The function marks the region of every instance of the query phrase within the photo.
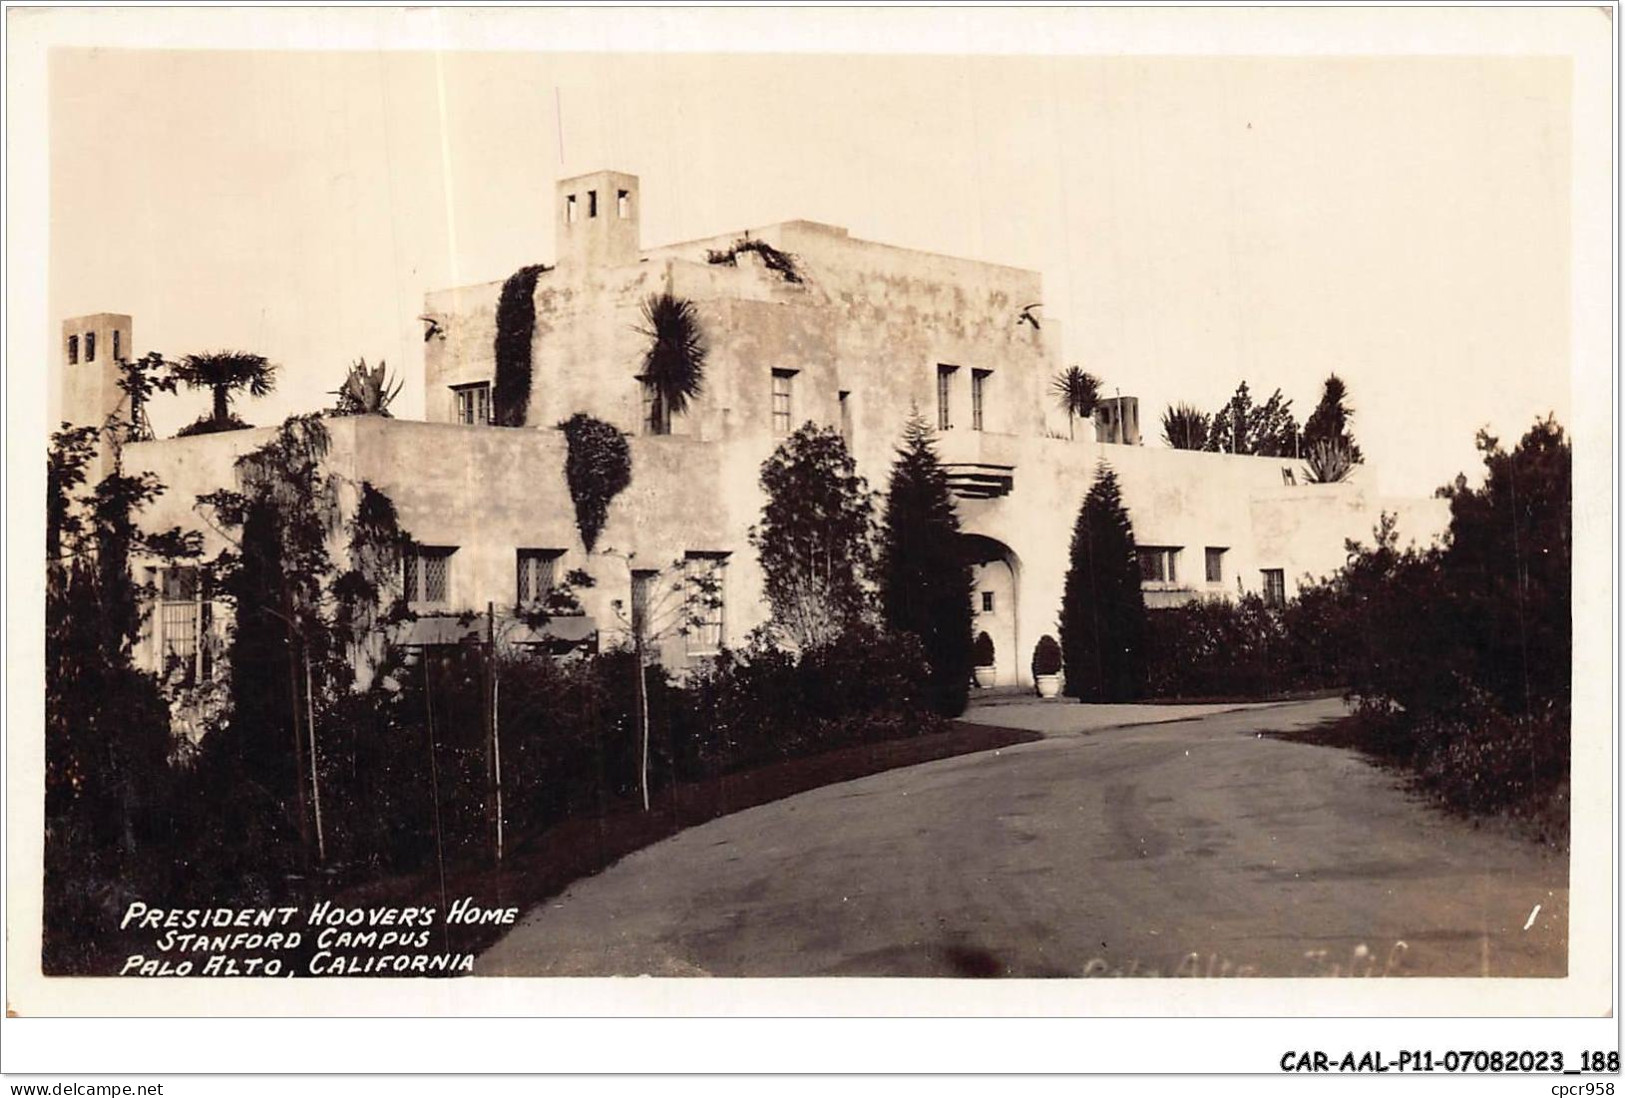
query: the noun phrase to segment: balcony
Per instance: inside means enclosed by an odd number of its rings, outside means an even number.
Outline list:
[[[940,433],[936,436],[937,450],[947,476],[950,489],[961,499],[993,499],[1007,495],[1013,490],[1016,465],[1014,458],[1014,436],[976,431],[955,429]]]

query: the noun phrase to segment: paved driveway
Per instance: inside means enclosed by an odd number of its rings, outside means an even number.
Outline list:
[[[725,817],[638,852],[533,911],[477,963],[487,975],[964,975],[1065,976],[1112,973],[1289,976],[1374,971],[1410,975],[1560,976],[1566,971],[1567,861],[1441,815],[1408,797],[1392,777],[1345,751],[1269,739],[1260,732],[1312,724],[1342,714],[1338,701],[1316,701],[1193,716],[1177,722],[1102,729],[1083,706],[1000,706],[989,722],[1058,721],[1045,741],[893,771],[822,789]],[[1069,732],[1058,712],[1070,708],[1081,732]]]

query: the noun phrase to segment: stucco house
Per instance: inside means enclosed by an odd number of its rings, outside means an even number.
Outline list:
[[[1060,367],[1061,327],[1036,307],[1045,297],[1038,272],[856,240],[839,227],[798,220],[647,250],[640,241],[638,177],[604,170],[557,183],[555,265],[535,275],[530,387],[519,427],[492,424],[500,280],[431,293],[425,298],[425,422],[369,417],[333,418],[331,461],[353,483],[368,481],[388,494],[418,547],[400,579],[421,614],[514,609],[576,567],[593,574],[597,585],[582,594],[586,619],[555,627],[609,646],[621,638],[616,602],[628,607],[677,569],[702,569],[720,580],[720,605],[706,609],[704,626],[664,644],[661,659],[679,669],[740,641],[769,615],[749,531],[762,512],[758,470],[782,439],[808,420],[840,429],[869,484],[882,490],[907,418],[916,410],[934,425],[976,571],[976,626],[994,638],[1000,684],[1029,684],[1033,644],[1056,627],[1073,519],[1101,461],[1116,470],[1141,550],[1148,606],[1254,591],[1278,600],[1343,563],[1345,538],[1368,539],[1383,510],[1398,513],[1401,538],[1426,542],[1448,524],[1444,501],[1383,499],[1364,466],[1346,484],[1308,485],[1294,460],[1185,451],[1140,444],[1137,404],[1131,396],[1111,400],[1094,423],[1069,424],[1048,390]],[[233,457],[265,442],[269,429],[128,444],[124,465],[157,473],[169,490],[143,517],[151,526],[201,525],[191,502],[229,479]],[[564,475],[565,440],[557,424],[580,411],[611,423],[628,436],[633,472],[592,552],[582,545]],[[642,304],[663,291],[692,302],[709,347],[702,393],[684,414],[666,415],[638,374],[647,345]],[[121,409],[114,356],[132,354],[130,317],[102,313],[63,324],[64,404],[68,421],[97,424]],[[200,592],[180,575],[159,577],[159,601],[141,657],[152,666],[186,652],[204,669],[198,634],[220,620]],[[748,238],[794,260],[788,272],[735,245]]]

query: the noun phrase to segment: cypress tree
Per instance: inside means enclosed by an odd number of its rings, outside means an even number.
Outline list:
[[[931,667],[930,698],[933,709],[947,716],[958,716],[966,707],[971,670],[972,572],[960,544],[960,528],[945,472],[934,449],[932,434],[923,419],[916,414],[910,418],[892,470],[884,517],[880,563],[882,611],[889,628],[919,637]]]
[[[1144,684],[1143,656],[1146,616],[1133,531],[1114,472],[1103,462],[1078,514],[1072,538],[1059,625],[1068,696],[1087,701],[1123,701],[1139,696]]]

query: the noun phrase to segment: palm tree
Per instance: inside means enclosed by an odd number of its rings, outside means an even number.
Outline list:
[[[1073,436],[1075,418],[1091,418],[1099,400],[1101,384],[1100,379],[1074,365],[1068,368],[1053,379],[1052,390],[1057,397],[1060,405],[1068,414],[1069,438]]]
[[[671,414],[681,414],[702,391],[708,349],[693,302],[666,292],[648,297],[643,306],[644,326],[637,329],[652,341],[644,356],[640,379],[653,390],[655,406],[649,419],[656,433],[668,433]]]
[[[1206,448],[1211,426],[1211,417],[1188,403],[1181,403],[1167,406],[1161,418],[1164,441],[1172,448],[1188,450],[1202,450]]]
[[[175,378],[192,389],[211,389],[213,397],[212,421],[220,425],[231,421],[230,404],[236,391],[246,390],[252,397],[263,397],[275,389],[275,368],[264,356],[240,351],[218,351],[197,355],[187,355],[172,371]]]
[[[338,398],[334,414],[343,415],[375,415],[390,417],[388,406],[399,393],[403,383],[397,378],[392,386],[388,377],[385,362],[381,360],[376,367],[369,368],[363,358],[352,366],[341,388],[332,393]]]

